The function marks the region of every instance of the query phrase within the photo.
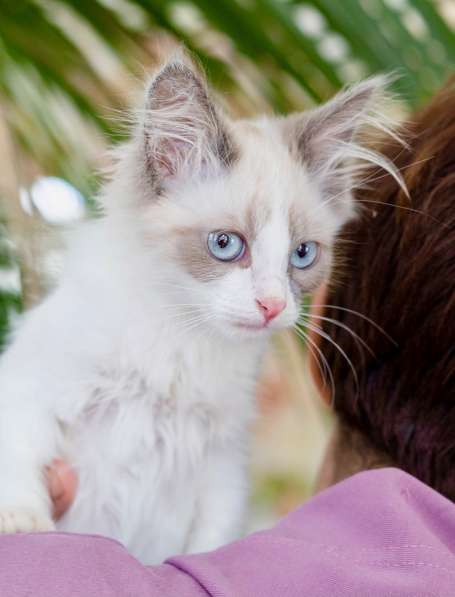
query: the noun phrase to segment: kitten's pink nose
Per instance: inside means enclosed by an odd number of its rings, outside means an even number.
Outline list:
[[[287,303],[284,299],[273,297],[269,297],[262,299],[256,299],[257,304],[264,317],[266,324],[280,314],[285,308]]]

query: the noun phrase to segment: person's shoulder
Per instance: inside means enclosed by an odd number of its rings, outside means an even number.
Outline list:
[[[363,503],[369,503],[372,507],[376,504],[381,505],[388,503],[397,508],[414,508],[425,503],[426,509],[447,510],[455,517],[455,506],[453,502],[413,476],[398,468],[386,467],[359,472],[329,488],[313,499],[317,500],[321,498],[336,502],[353,501]]]
[[[432,490],[416,478],[403,470],[396,467],[386,467],[382,468],[379,468],[361,471],[342,481],[341,483],[348,483],[352,485],[364,485],[369,486],[370,484],[377,485],[379,484],[384,487],[394,487],[407,486],[409,485]]]
[[[346,490],[367,492],[372,494],[377,493],[382,495],[389,493],[396,496],[398,494],[404,497],[412,493],[421,495],[433,500],[444,503],[449,507],[455,507],[453,503],[442,495],[415,477],[399,468],[391,467],[385,467],[376,469],[362,471],[355,474],[336,485],[332,489],[338,488],[342,490]]]

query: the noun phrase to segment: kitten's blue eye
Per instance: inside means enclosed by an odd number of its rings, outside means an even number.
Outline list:
[[[313,241],[309,241],[300,244],[292,253],[290,259],[291,264],[295,267],[299,269],[304,269],[309,267],[314,264],[317,258],[318,254],[318,243]]]
[[[237,260],[244,254],[245,248],[245,241],[237,234],[232,232],[216,231],[209,234],[207,243],[209,251],[216,259],[228,262]]]

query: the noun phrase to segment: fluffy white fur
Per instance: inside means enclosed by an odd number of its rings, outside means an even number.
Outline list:
[[[310,291],[330,274],[332,241],[343,223],[354,214],[350,190],[358,158],[376,162],[400,177],[385,160],[353,143],[359,128],[367,122],[381,81],[368,81],[315,112],[283,119],[261,119],[250,122],[228,122],[210,102],[200,75],[181,62],[165,66],[149,86],[144,114],[133,131],[132,138],[117,154],[117,167],[101,198],[107,212],[104,217],[84,225],[74,237],[60,286],[26,316],[0,363],[0,532],[10,532],[54,529],[42,470],[56,455],[64,458],[76,468],[80,481],[75,503],[57,526],[63,530],[104,534],[119,539],[144,563],[158,562],[171,554],[211,549],[237,536],[241,532],[247,494],[246,473],[250,422],[254,414],[254,388],[262,354],[272,331],[293,325],[298,315],[300,293]],[[251,262],[248,267],[227,267],[223,275],[188,270],[180,258],[188,250],[186,230],[231,229],[233,219],[244,223],[253,214],[255,237],[248,240]],[[301,242],[311,240],[320,243],[319,261],[299,278],[302,287],[297,289],[290,273],[289,254],[295,247],[295,224]],[[261,325],[262,316],[254,299],[266,296],[281,297],[287,301],[286,309],[265,328],[253,330],[240,325]],[[332,175],[344,179],[332,197],[324,185]]]

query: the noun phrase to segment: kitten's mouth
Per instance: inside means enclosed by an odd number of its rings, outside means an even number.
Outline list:
[[[263,321],[265,322],[259,323],[254,323],[238,322],[234,322],[233,325],[238,328],[251,331],[255,331],[265,329],[267,326],[267,322]]]

